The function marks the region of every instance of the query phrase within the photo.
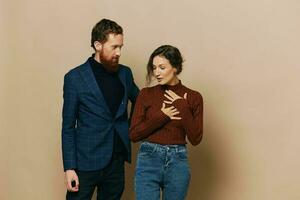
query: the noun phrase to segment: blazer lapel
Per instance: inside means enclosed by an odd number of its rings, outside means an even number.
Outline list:
[[[82,76],[82,77],[90,90],[94,95],[97,99],[98,102],[99,100],[99,104],[103,105],[105,106],[103,106],[108,116],[111,116],[111,114],[109,109],[107,105],[101,90],[100,89],[96,80],[94,74],[88,61],[84,64],[84,66],[80,72]]]
[[[124,87],[124,96],[120,105],[116,114],[115,118],[117,118],[123,114],[124,113],[124,109],[127,109],[127,90],[128,90],[126,82],[126,71],[120,66],[119,72],[118,75],[120,80]]]

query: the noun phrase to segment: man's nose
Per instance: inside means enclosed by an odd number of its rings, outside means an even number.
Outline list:
[[[121,55],[121,50],[122,49],[118,48],[116,50],[116,55],[120,57]]]

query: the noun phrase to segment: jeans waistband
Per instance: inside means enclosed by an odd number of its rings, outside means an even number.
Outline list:
[[[141,147],[146,148],[152,149],[158,151],[164,152],[165,151],[169,151],[182,152],[186,151],[186,145],[184,144],[165,145],[154,143],[149,142],[145,141],[146,142],[142,142]]]

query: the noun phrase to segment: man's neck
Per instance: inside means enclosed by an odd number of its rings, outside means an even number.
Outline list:
[[[99,54],[97,53],[95,53],[93,59],[94,57],[94,61],[95,60],[99,63],[101,63]]]

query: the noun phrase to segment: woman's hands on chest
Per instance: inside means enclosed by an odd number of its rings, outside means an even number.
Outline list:
[[[164,94],[164,98],[165,96],[167,100],[164,100],[162,104],[161,111],[165,114],[170,117],[171,120],[179,120],[183,119],[181,118],[179,110],[173,105],[172,105],[174,101],[175,101],[179,99],[187,99],[187,93],[184,94],[183,97],[180,96],[173,91],[171,90],[166,90]],[[169,107],[165,106],[167,105],[171,105]]]

